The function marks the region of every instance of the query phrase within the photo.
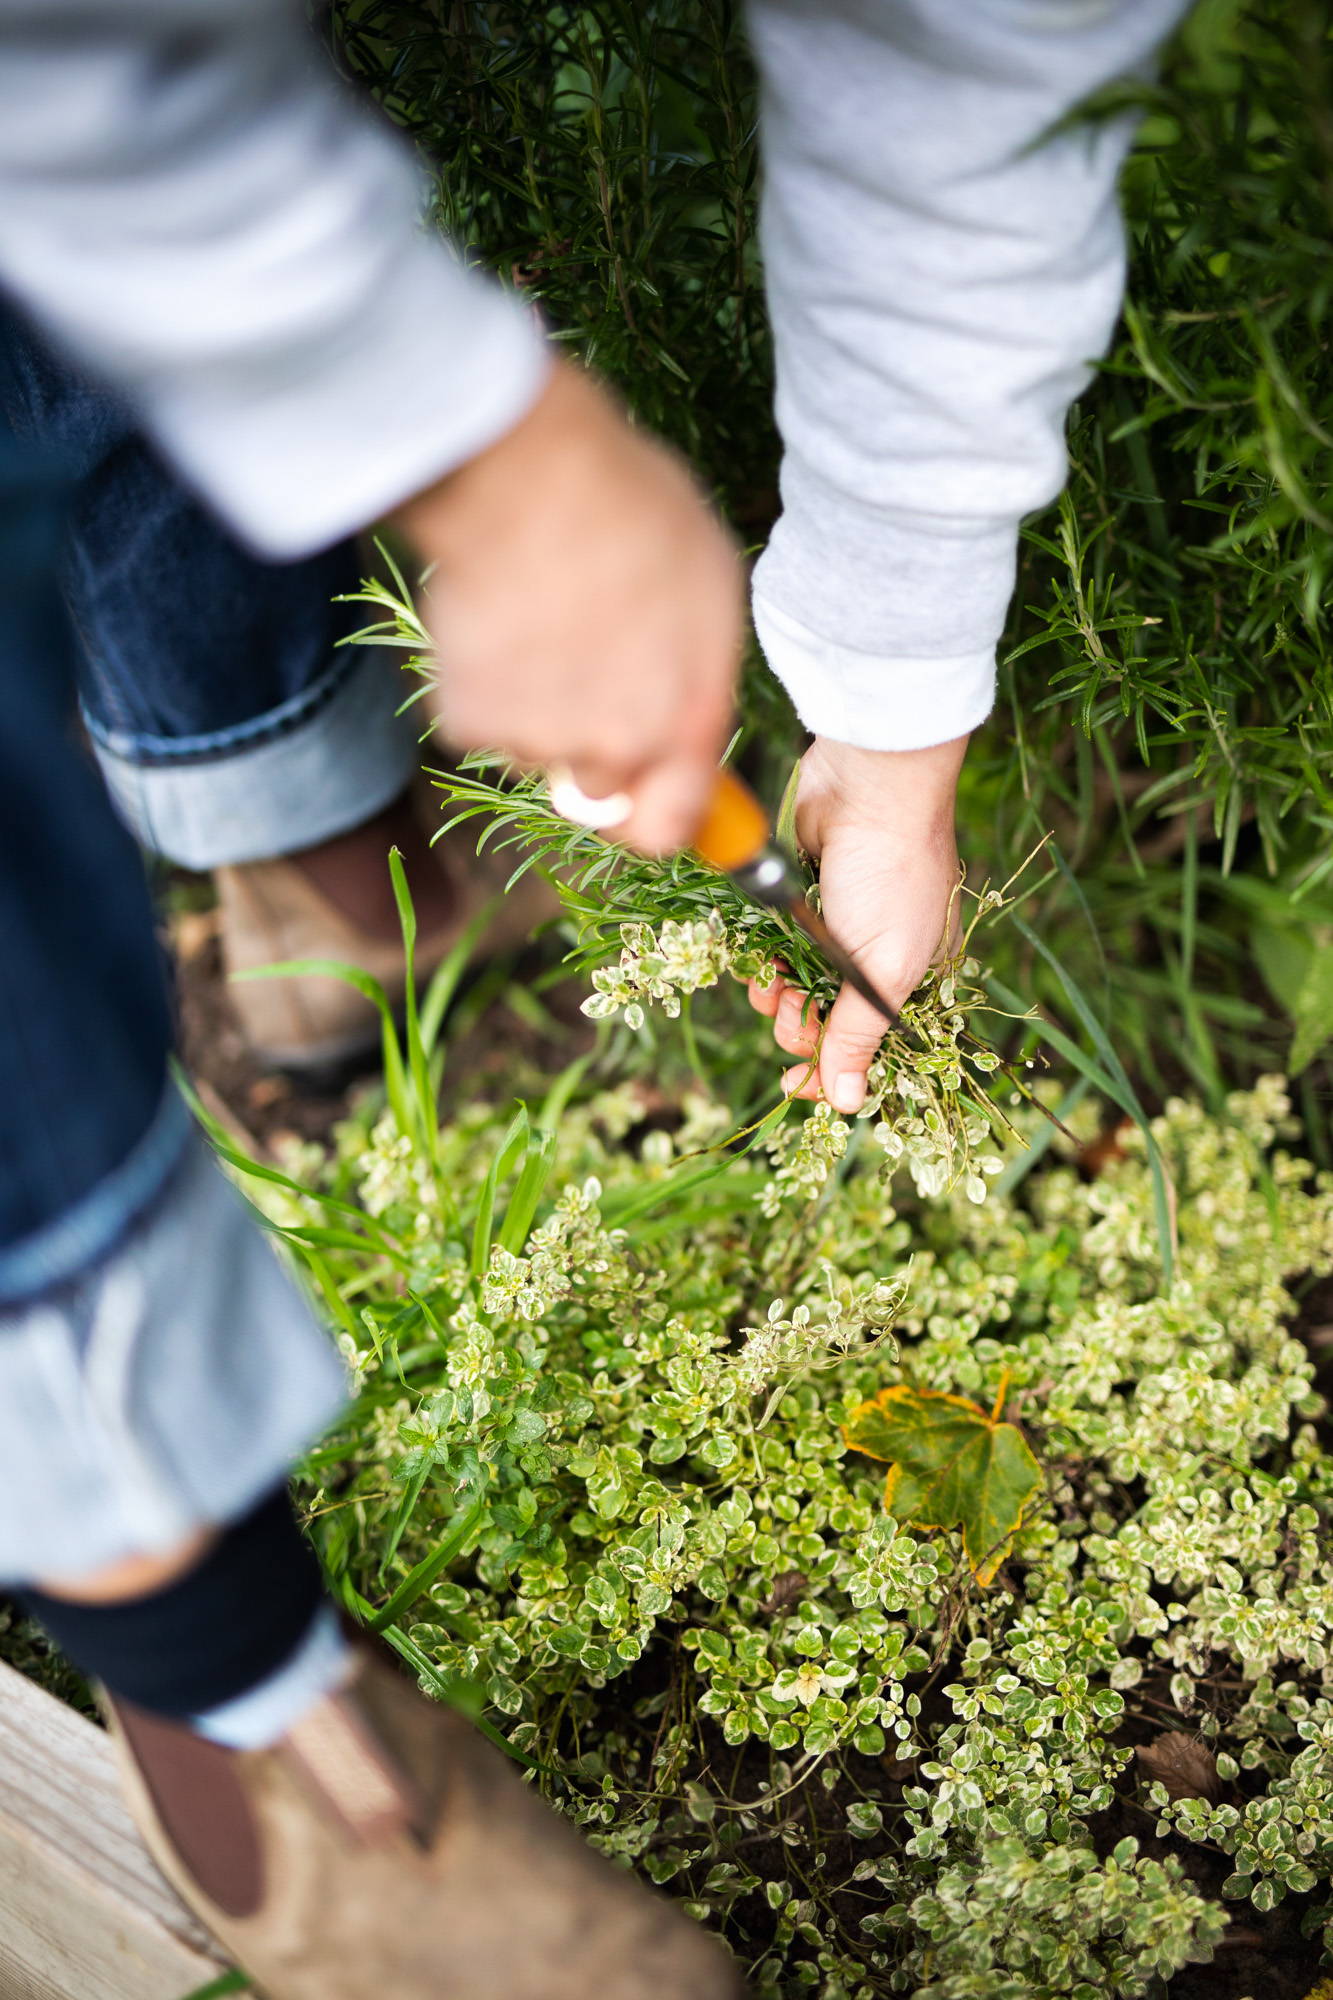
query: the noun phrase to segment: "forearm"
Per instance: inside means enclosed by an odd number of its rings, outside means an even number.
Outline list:
[[[296,11],[275,0],[110,0],[0,0],[0,279],[51,332],[134,398],[168,454],[244,536],[268,555],[295,556],[362,525],[503,434],[533,403],[546,371],[543,343],[524,310],[422,231],[416,166],[390,130],[339,90]]]
[[[777,414],[784,441],[781,519],[755,573],[755,616],[763,646],[812,730],[836,740],[878,749],[913,749],[963,734],[983,719],[993,701],[994,655],[1012,589],[1019,518],[1052,498],[1065,477],[1064,415],[1110,336],[1121,294],[1124,254],[1114,186],[1133,120],[1052,129],[1092,90],[1145,64],[1182,9],[1179,0],[1111,0],[1106,6],[997,3],[960,9],[952,0],[751,0],[752,31],[763,80],[766,171],[763,240],[777,359]]]

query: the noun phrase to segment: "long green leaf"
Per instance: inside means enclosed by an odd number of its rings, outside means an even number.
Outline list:
[[[554,1164],[558,1134],[538,1131],[530,1134],[527,1154],[515,1187],[510,1197],[498,1236],[501,1247],[517,1256],[522,1252]]]
[[[382,1552],[378,1574],[383,1578],[419,1500],[433,1465],[432,1457],[427,1452],[410,1476]]]
[[[389,854],[389,869],[403,937],[405,969],[404,1012],[404,1036],[408,1072],[411,1078],[415,1114],[412,1129],[421,1148],[429,1159],[433,1175],[439,1179],[439,1123],[427,1050],[421,1031],[416,996],[415,953],[417,926],[415,911],[400,851],[395,847]]]
[[[1142,1132],[1153,1182],[1155,1214],[1164,1284],[1169,1291],[1174,1281],[1175,1257],[1175,1224],[1168,1176],[1148,1118],[1101,1021],[1097,1017],[1073,977],[1052,952],[1022,919],[1014,918],[1017,929],[1057,975],[1073,1009],[1097,1052],[1102,1068],[1115,1085],[1110,1094]],[[1039,1020],[1033,1023],[1049,1036],[1049,1024]]]
[[[432,975],[421,1004],[419,1020],[422,1041],[428,1053],[433,1053],[438,1042],[444,1018],[467,969],[482,934],[492,920],[501,900],[497,895],[481,908],[460,935]]]
[[[463,1551],[472,1534],[483,1524],[488,1514],[488,1502],[483,1497],[465,1510],[435,1548],[417,1563],[370,1622],[373,1630],[382,1632],[406,1612],[435,1580]]]
[[[453,1680],[439,1672],[421,1649],[397,1626],[386,1627],[382,1635],[385,1641],[433,1687],[440,1699],[463,1712],[471,1723],[511,1760],[532,1771],[552,1775],[550,1768],[520,1751],[478,1710],[469,1685]]]
[[[574,1093],[593,1060],[593,1051],[588,1051],[567,1065],[549,1088],[537,1114],[537,1129],[543,1132],[555,1132]]]
[[[993,1184],[993,1192],[1000,1196],[1009,1196],[1023,1181],[1048,1151],[1056,1135],[1057,1126],[1047,1120],[1041,1125],[1024,1153],[1009,1161]],[[1080,1076],[1060,1102],[1055,1115],[1062,1125],[1088,1092],[1091,1082],[1090,1076]]]
[[[386,1095],[401,1132],[412,1133],[412,1111],[403,1058],[391,1005],[382,983],[360,968],[342,961],[318,958],[283,961],[231,975],[238,981],[284,977],[316,976],[338,979],[352,986],[376,1006],[381,1019],[382,1053]]]
[[[239,1149],[224,1126],[207,1110],[178,1066],[173,1065],[175,1080],[196,1118],[206,1132],[214,1149],[225,1162],[244,1175],[279,1186],[289,1193],[308,1198],[358,1224],[368,1240],[379,1253],[400,1262],[404,1261],[392,1240],[374,1219],[362,1209],[340,1198],[301,1183],[276,1168],[261,1163]],[[268,1225],[282,1232],[280,1225]]]
[[[481,1191],[473,1232],[470,1266],[473,1277],[479,1281],[487,1269],[491,1251],[496,1195],[499,1184],[514,1168],[527,1146],[529,1133],[529,1120],[526,1107],[520,1107],[507,1129],[492,1159]]]

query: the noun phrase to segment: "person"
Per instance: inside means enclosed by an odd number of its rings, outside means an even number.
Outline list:
[[[167,1876],[275,2000],[712,2000],[735,1974],[704,1936],[581,1844],[450,1710],[430,1705],[337,1622],[283,1494],[291,1458],[336,1416],[344,1390],[331,1345],[188,1127],[168,1081],[169,1007],[136,842],[111,806],[108,784],[146,841],[193,864],[262,872],[324,923],[379,926],[361,861],[406,790],[392,680],[336,641],[349,536],[385,515],[432,565],[440,725],[452,742],[560,762],[587,792],[627,791],[625,838],[649,852],[688,840],[728,728],[743,619],[734,547],[683,468],[569,360],[555,358],[527,311],[418,228],[410,158],[319,64],[297,13],[268,0],[0,0],[0,278],[16,314],[4,337],[0,427],[0,1576],[106,1690],[127,1793]],[[953,795],[967,740],[993,702],[994,650],[1012,588],[1018,518],[1058,490],[1068,403],[1106,344],[1124,281],[1115,174],[1132,129],[1124,117],[1080,126],[1066,116],[1092,90],[1149,64],[1179,0],[749,0],[762,87],[763,245],[776,350],[783,512],[753,579],[760,641],[813,736],[799,779],[798,832],[819,861],[824,914],[892,1000],[910,992],[941,943],[957,866]],[[851,1112],[861,1101],[880,1021],[853,992],[832,1006],[814,1074],[798,1059],[791,1081]],[[753,995],[787,1055],[813,1048],[800,994]],[[289,1056],[318,1045],[327,1022],[285,1022]],[[464,890],[439,888],[431,929],[448,934]],[[104,777],[70,722],[77,690]]]

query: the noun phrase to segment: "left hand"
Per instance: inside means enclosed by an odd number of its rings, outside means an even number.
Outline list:
[[[893,1007],[900,1007],[920,982],[930,964],[957,940],[959,863],[954,828],[956,786],[968,740],[965,736],[940,745],[913,751],[871,751],[817,737],[803,758],[795,810],[799,844],[819,863],[822,911],[831,931]],[[768,990],[750,983],[749,999],[757,1011],[773,1019],[775,1041],[787,1054],[802,1059],[783,1076],[784,1090],[806,1098],[825,1097],[839,1113],[852,1114],[864,1103],[867,1070],[887,1030],[883,1016],[850,987],[844,987],[833,1005],[815,1069],[810,1062],[819,1044],[820,1021],[804,992],[781,976]]]

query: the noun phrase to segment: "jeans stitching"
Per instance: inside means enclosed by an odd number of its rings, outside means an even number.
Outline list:
[[[219,731],[194,736],[166,737],[130,730],[108,729],[84,707],[84,723],[95,743],[118,760],[151,768],[220,760],[296,733],[333,700],[364,660],[358,657],[358,649],[347,647],[345,661],[336,657],[319,681],[264,714]]]

